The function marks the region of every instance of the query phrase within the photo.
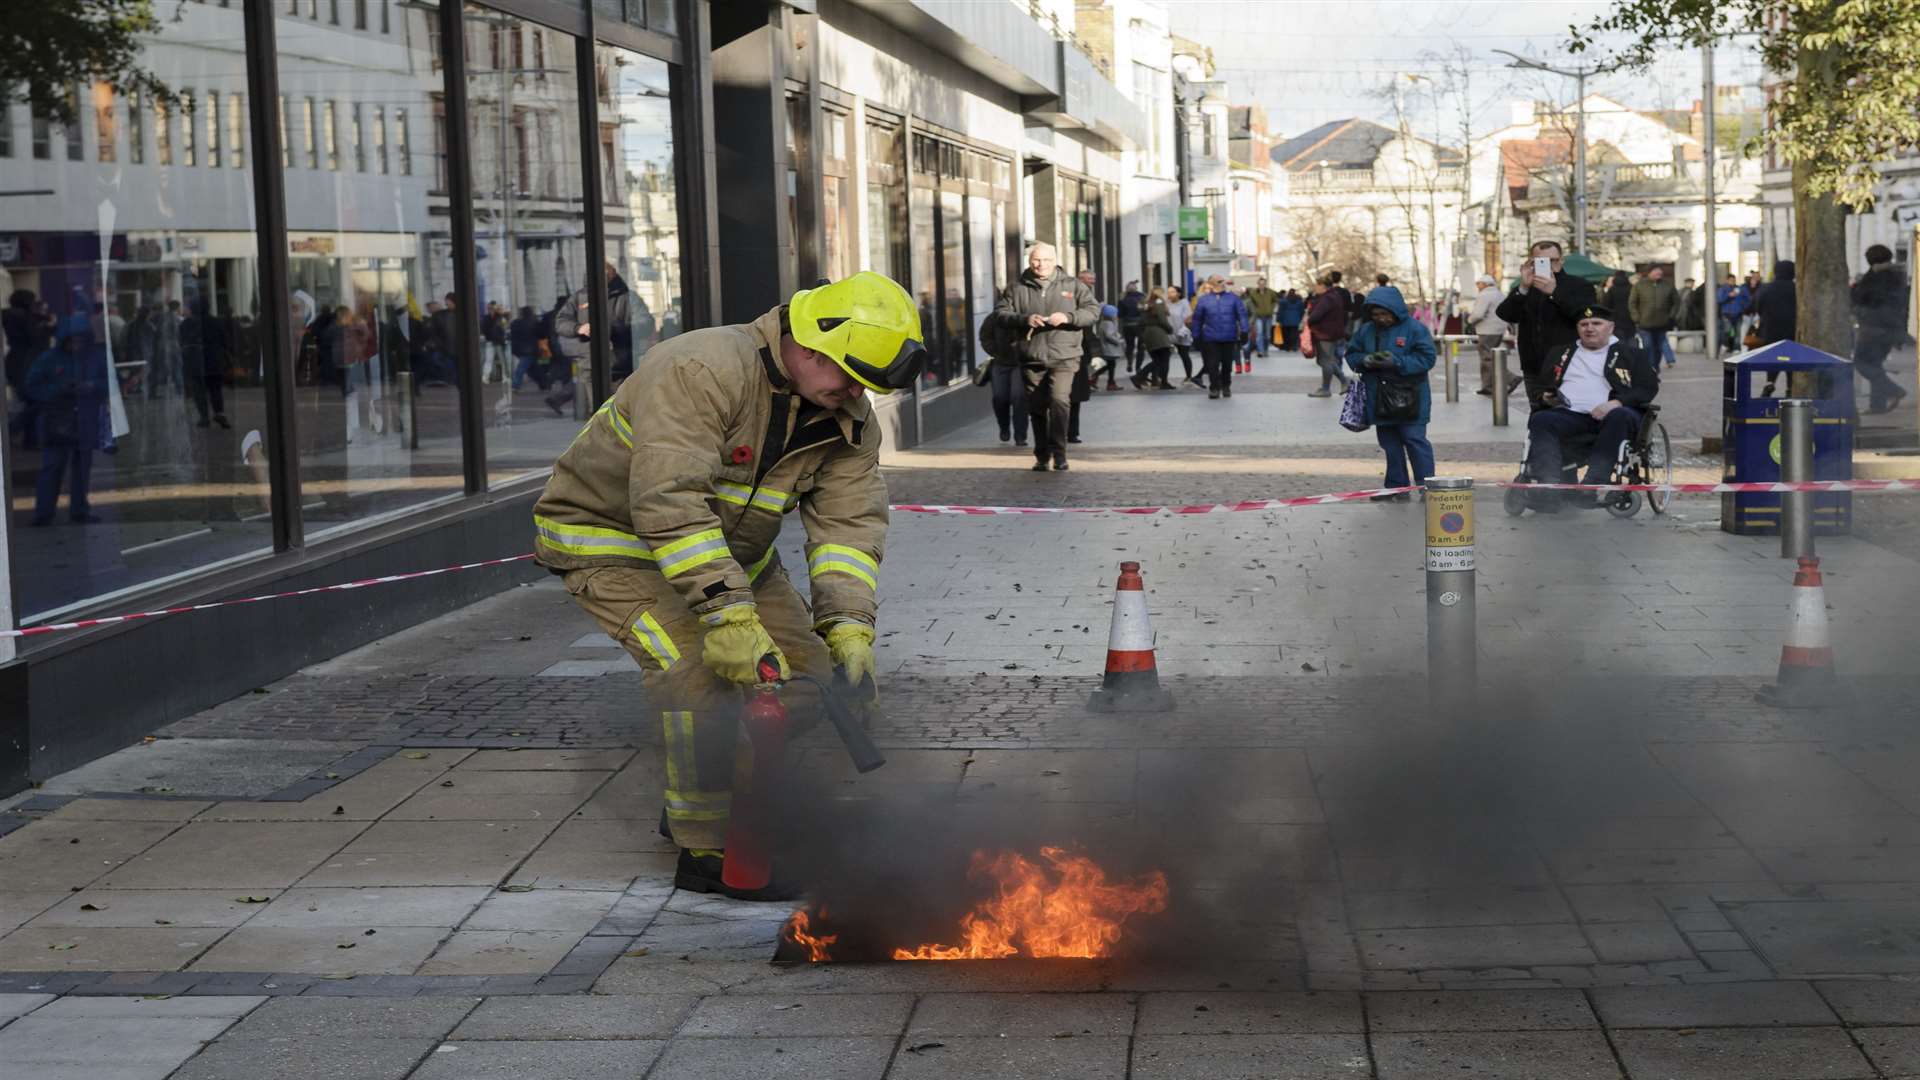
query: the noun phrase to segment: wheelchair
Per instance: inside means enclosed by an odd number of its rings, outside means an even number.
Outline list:
[[[1659,419],[1660,406],[1652,403],[1641,410],[1641,420],[1634,434],[1622,443],[1609,483],[1672,485],[1673,473],[1670,439]],[[1602,506],[1615,517],[1623,519],[1635,516],[1644,501],[1656,515],[1664,515],[1672,497],[1671,491],[1651,491],[1643,493],[1636,491],[1603,492]],[[1546,482],[1577,483],[1580,469],[1591,449],[1592,438],[1571,440],[1563,446],[1563,471],[1559,480]],[[1503,507],[1508,516],[1519,517],[1529,508],[1528,490],[1510,486],[1504,492]],[[1532,476],[1527,464],[1532,436],[1530,432],[1514,483],[1525,484],[1543,481]]]

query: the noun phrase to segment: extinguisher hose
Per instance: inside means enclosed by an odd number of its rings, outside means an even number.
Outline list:
[[[794,674],[790,681],[796,683],[807,683],[816,687],[820,694],[826,714],[851,758],[858,773],[865,774],[885,765],[885,759],[866,730],[852,714],[842,699],[817,678],[802,674]]]

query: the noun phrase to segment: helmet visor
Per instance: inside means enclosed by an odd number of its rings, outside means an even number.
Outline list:
[[[905,338],[893,356],[885,358],[863,358],[850,349],[840,360],[841,366],[858,381],[878,393],[891,393],[911,387],[919,376],[926,362],[926,351],[921,342],[912,338]]]

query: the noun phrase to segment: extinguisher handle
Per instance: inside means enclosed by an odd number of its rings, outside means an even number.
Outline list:
[[[769,653],[758,661],[756,669],[760,682],[767,684],[775,684],[781,681],[780,666],[777,657],[773,654]]]

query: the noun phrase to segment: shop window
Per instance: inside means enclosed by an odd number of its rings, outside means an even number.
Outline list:
[[[866,268],[888,275],[904,285],[910,284],[906,187],[901,127],[896,124],[869,121],[866,126],[867,204],[865,210]]]
[[[821,116],[821,137],[818,141],[822,166],[822,234],[823,254],[822,275],[833,280],[838,280],[857,270],[856,218],[848,143],[848,130],[852,121],[846,112],[824,105]]]
[[[434,214],[426,184],[421,181],[368,175],[367,151],[383,160],[382,128],[388,116],[431,106],[427,88],[414,73],[428,69],[424,34],[397,36],[372,53],[348,26],[282,25],[282,56],[296,49],[309,58],[300,65],[302,85],[317,92],[307,103],[307,159],[324,158],[326,169],[288,176],[286,190],[290,293],[281,300],[291,315],[296,446],[306,532],[311,540],[432,499],[457,495],[464,490],[460,450],[460,381],[453,358],[452,325],[460,313],[443,299],[453,289],[444,208]],[[402,17],[435,23],[438,13],[417,3],[402,9]],[[383,104],[369,107],[356,100],[377,78]]]
[[[68,165],[42,173],[44,182],[10,187],[53,187],[50,196],[17,192],[6,201],[10,289],[31,292],[37,330],[22,364],[47,364],[31,420],[37,445],[8,447],[14,504],[7,508],[12,580],[22,624],[56,620],[61,612],[270,548],[267,485],[249,463],[264,428],[252,187],[245,169],[178,171],[202,161],[193,144],[196,117],[208,118],[208,146],[218,136],[217,97],[174,81],[183,94],[178,156],[165,110],[154,109],[155,155],[143,161],[147,100],[94,83],[77,90],[81,121],[64,133]],[[198,48],[182,24],[164,19],[138,39],[140,65],[178,73],[186,55],[199,86],[244,87],[248,73],[241,51]],[[31,154],[42,161],[56,156],[48,117],[31,116]],[[42,502],[35,481],[58,471],[57,497]]]
[[[683,287],[669,75],[666,63],[609,45],[596,46],[596,63],[609,86],[610,105],[602,111],[602,144],[610,149],[612,181],[604,185],[605,248],[609,265],[609,295],[615,327],[610,342],[611,375],[616,383],[645,361],[650,347],[679,333],[684,325]]]

